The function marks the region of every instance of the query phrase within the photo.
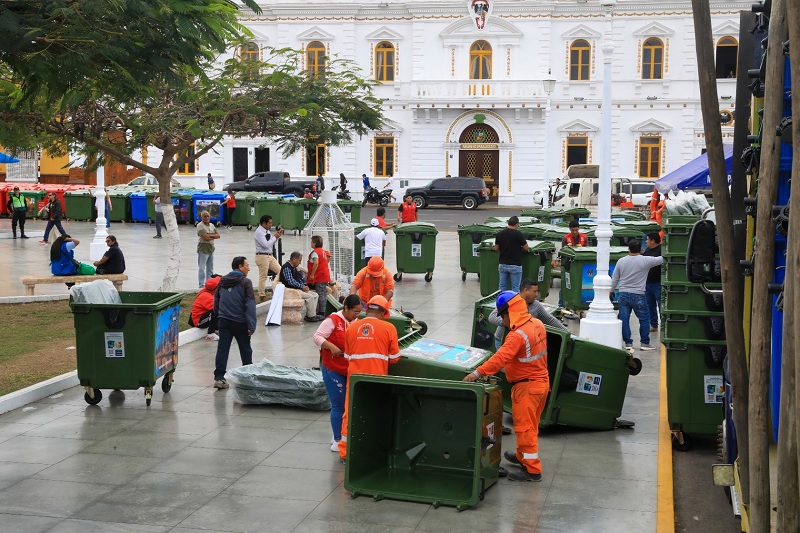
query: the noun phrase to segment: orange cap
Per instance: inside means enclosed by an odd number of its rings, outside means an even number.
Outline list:
[[[383,318],[389,318],[390,314],[389,308],[389,304],[386,298],[380,295],[373,296],[368,302],[367,308],[378,308],[382,309],[384,313]]]
[[[379,256],[372,256],[368,262],[367,267],[367,274],[371,276],[382,276],[384,268],[384,263],[383,259]]]

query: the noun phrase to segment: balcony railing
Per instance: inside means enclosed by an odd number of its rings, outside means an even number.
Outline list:
[[[509,80],[435,80],[420,82],[412,82],[409,97],[413,99],[436,100],[491,99],[495,100],[502,99],[545,99],[546,95],[543,86],[542,80],[513,81]]]

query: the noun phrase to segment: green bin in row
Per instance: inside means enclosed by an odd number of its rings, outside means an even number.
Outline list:
[[[162,391],[169,392],[178,358],[178,321],[183,293],[141,292],[124,292],[118,292],[122,303],[108,304],[93,304],[70,301],[76,334],[77,371],[80,384],[86,389],[85,400],[92,405],[99,403],[102,398],[101,389],[125,389],[134,390],[144,387],[147,406],[151,403],[152,389],[158,379],[162,377]]]
[[[423,337],[427,332],[427,323],[415,320],[413,313],[403,311],[392,308],[390,311],[390,316],[386,320],[394,326],[399,338],[409,338],[409,335],[416,334]],[[326,301],[325,315],[328,315],[343,308],[343,304],[338,301],[333,295],[329,294]],[[359,318],[362,318],[366,316],[363,311]]]
[[[64,192],[66,208],[66,214],[71,220],[87,221],[95,219],[94,207],[95,201],[95,197],[91,195],[90,190],[76,190]],[[25,193],[27,198],[29,193]]]
[[[647,217],[644,212],[640,211],[636,211],[631,209],[625,209],[613,210],[612,208],[611,218],[620,218],[624,219],[628,221],[645,221]]]
[[[237,226],[245,226],[249,229],[252,227],[250,221],[251,220],[250,215],[251,202],[253,202],[262,194],[242,191],[236,191],[234,194],[234,198],[236,202],[236,208],[233,212],[231,223]],[[225,208],[227,212],[227,206]]]
[[[318,207],[318,201],[314,199],[294,198],[282,198],[279,204],[280,213],[278,218],[281,226],[287,230],[303,230],[315,212]]]
[[[546,298],[549,293],[552,265],[552,258],[555,248],[553,242],[528,240],[528,250],[522,253],[522,279],[529,278],[537,281],[542,299]],[[499,252],[494,250],[495,239],[486,239],[479,245],[480,277],[480,291],[482,296],[486,296],[498,290],[499,286]]]
[[[665,215],[662,220],[665,233],[662,246],[662,252],[665,254],[685,255],[688,250],[689,237],[693,227],[700,217],[695,215]]]
[[[725,341],[726,337],[724,314],[720,312],[699,311],[695,310],[684,312],[674,312],[665,307],[662,311],[663,321],[661,331],[662,338],[672,338],[700,340]]]
[[[665,311],[668,309],[673,312],[689,312],[701,311],[723,312],[723,295],[715,293],[711,294],[706,293],[699,284],[672,282],[662,281],[661,285],[662,295]],[[721,285],[706,285],[710,289],[721,290]]]
[[[522,210],[521,216],[530,216],[538,218],[544,223],[555,224],[565,221],[574,220],[590,216],[591,212],[587,209],[578,207],[568,208],[549,207],[551,208],[530,208]]]
[[[467,273],[480,273],[480,253],[479,248],[482,241],[491,236],[495,235],[503,228],[496,225],[480,224],[459,225],[457,230],[459,237],[459,254],[460,266],[462,273],[462,281],[466,281]]]
[[[488,318],[492,312],[496,309],[496,299],[500,291],[497,291],[489,295],[476,300],[474,307],[474,311],[472,327],[471,341],[470,345],[474,347],[494,351],[495,348],[494,337],[497,327],[489,322]],[[559,318],[561,313],[559,307],[544,302],[540,302],[543,307],[554,317]]]
[[[247,200],[247,213],[248,217],[247,224],[247,228],[250,229],[258,227],[262,216],[267,215],[272,216],[273,228],[280,224],[280,203],[281,197],[274,195],[257,195]]]
[[[394,276],[395,281],[402,280],[403,273],[425,274],[425,281],[430,283],[435,268],[436,238],[438,231],[434,223],[414,222],[401,224],[394,227],[396,251],[397,271]]]
[[[562,273],[561,280],[562,299],[566,307],[573,310],[587,310],[594,297],[593,280],[597,272],[597,255],[598,249],[594,247],[562,247],[559,253]],[[628,254],[628,247],[612,247],[610,248],[609,275],[613,275],[614,266],[618,260]]]

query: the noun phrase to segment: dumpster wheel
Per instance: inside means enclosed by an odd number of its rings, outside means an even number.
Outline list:
[[[171,389],[173,378],[174,372],[170,372],[163,377],[161,384],[161,388],[164,393],[168,393]]]
[[[635,376],[639,374],[643,367],[642,361],[638,358],[630,358],[628,362],[629,369],[629,373],[631,376]]]
[[[253,224],[247,224],[247,230],[250,231],[251,231],[253,226],[251,225]]]
[[[397,272],[397,273],[393,275],[393,279],[396,281],[401,281],[402,279],[402,272]]]
[[[674,448],[679,451],[689,451],[692,445],[691,438],[686,434],[682,431],[678,430],[672,430],[672,443]]]
[[[461,278],[462,282],[466,281],[467,273],[466,271],[462,271],[462,273]]]
[[[431,282],[433,274],[432,272],[427,272],[424,278],[426,282]]]
[[[84,399],[88,404],[92,405],[96,405],[102,400],[103,396],[101,390],[89,387],[85,387],[86,391],[84,395]]]
[[[152,387],[145,387],[145,394],[146,406],[150,407],[152,400],[153,392]]]
[[[417,321],[415,322],[418,327],[419,327],[418,332],[419,334],[424,336],[427,332],[428,331],[428,327],[426,323],[422,321]]]

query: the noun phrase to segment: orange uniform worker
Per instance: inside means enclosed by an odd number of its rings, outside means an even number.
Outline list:
[[[383,296],[374,296],[369,301],[366,307],[366,317],[349,324],[345,336],[345,346],[344,355],[348,362],[347,374],[348,384],[345,400],[341,436],[338,446],[339,455],[342,460],[346,460],[347,450],[347,431],[350,376],[354,374],[387,375],[389,366],[397,362],[400,357],[397,331],[394,326],[384,320],[389,317],[389,311],[390,307],[388,301]]]
[[[361,269],[356,275],[351,285],[350,294],[358,294],[364,304],[368,303],[371,298],[377,295],[383,296],[387,300],[390,308],[394,292],[394,281],[391,272],[385,268],[385,264],[383,260],[380,256],[372,256],[368,262],[367,266]]]
[[[516,454],[506,451],[503,456],[510,462],[523,467],[520,473],[508,473],[508,479],[514,481],[542,481],[542,470],[538,452],[538,425],[550,389],[547,362],[547,340],[544,325],[529,314],[527,304],[521,296],[510,291],[504,291],[497,298],[497,313],[503,317],[504,324],[510,331],[500,349],[486,362],[463,379],[468,382],[496,373],[505,368],[507,378],[512,384],[512,413],[517,442]]]

